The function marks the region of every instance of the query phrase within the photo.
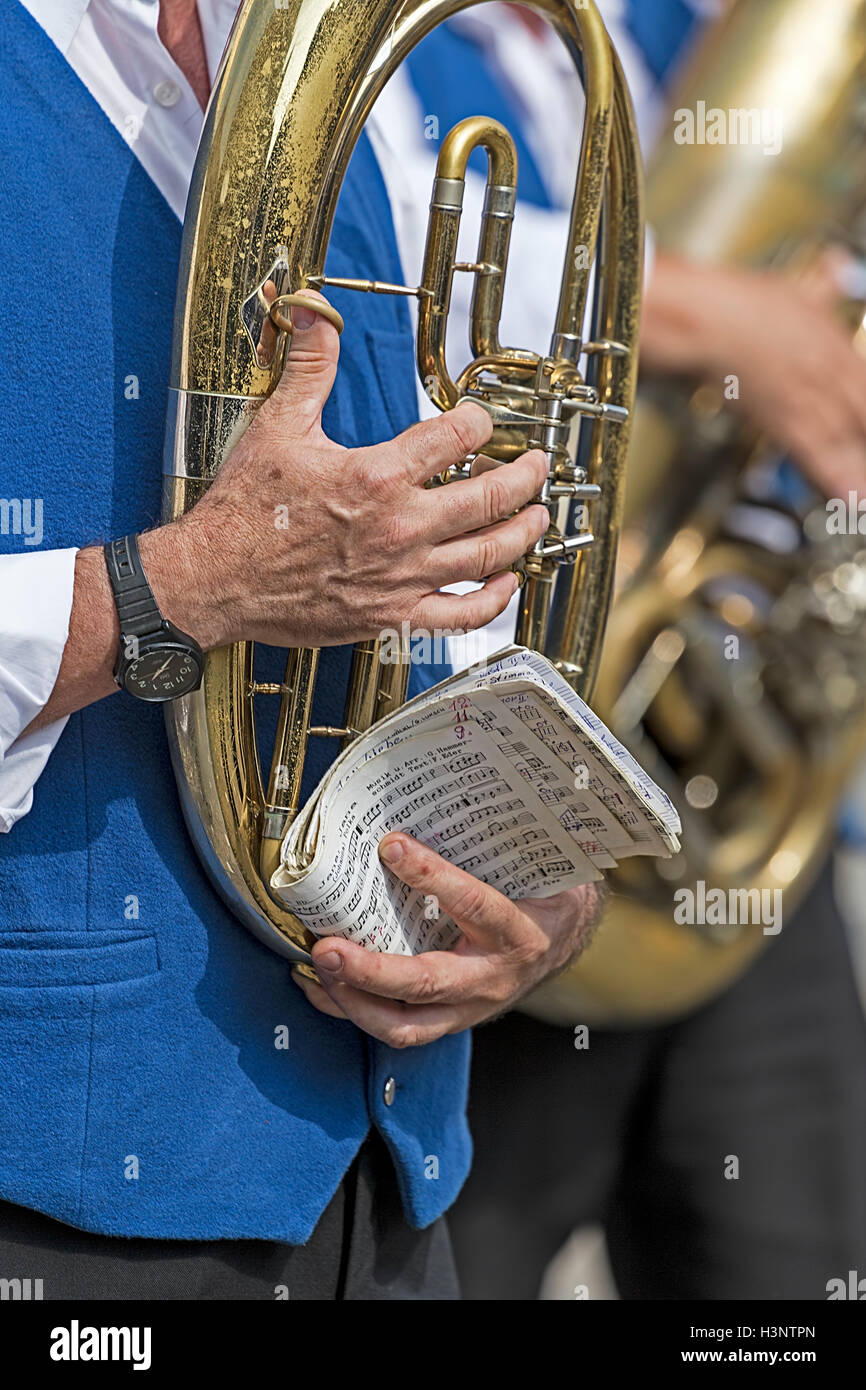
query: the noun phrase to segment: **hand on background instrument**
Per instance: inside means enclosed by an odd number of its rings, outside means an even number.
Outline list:
[[[794,458],[824,495],[847,497],[848,491],[866,488],[866,362],[852,345],[853,334],[834,313],[844,300],[840,286],[846,258],[843,252],[830,252],[803,278],[775,271],[756,271],[707,266],[660,252],[646,298],[640,362],[653,373],[696,374],[721,387],[731,374],[738,378],[739,399],[729,405]]]
[[[393,1047],[415,1046],[470,1028],[506,1011],[545,978],[561,969],[588,945],[600,911],[601,897],[596,883],[547,898],[514,903],[404,833],[384,836],[379,851],[388,868],[403,882],[438,900],[440,910],[454,919],[464,934],[452,950],[430,952],[414,957],[372,952],[341,938],[328,937],[317,942],[312,956],[324,988],[296,974],[295,978],[314,1007],[331,1016],[350,1019],[361,1029]]]
[[[373,448],[347,449],[330,440],[322,429],[322,410],[334,383],[339,355],[337,330],[320,315],[295,308],[292,344],[283,376],[201,501],[180,521],[143,537],[141,550],[152,585],[168,616],[206,648],[246,638],[286,646],[334,645],[373,637],[408,620],[414,629],[472,629],[485,625],[504,610],[518,583],[509,567],[540,539],[550,519],[544,506],[525,506],[539,493],[548,469],[539,450],[459,485],[429,490],[423,486],[432,477],[481,449],[493,430],[484,409],[469,403]],[[446,584],[488,578],[484,588],[462,595],[438,593]]]

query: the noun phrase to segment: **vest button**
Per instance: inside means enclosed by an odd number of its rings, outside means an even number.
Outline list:
[[[383,1091],[383,1097],[385,1105],[389,1107],[393,1105],[396,1095],[397,1088],[395,1078],[392,1076],[386,1080]]]
[[[153,90],[153,96],[157,103],[166,108],[174,107],[181,98],[181,89],[177,84],[171,81],[166,80],[158,83]]]

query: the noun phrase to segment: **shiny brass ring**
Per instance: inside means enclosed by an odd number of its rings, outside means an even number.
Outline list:
[[[291,335],[294,330],[290,314],[286,315],[281,310],[295,307],[303,307],[311,309],[328,320],[337,330],[341,334],[344,328],[344,320],[337,310],[329,304],[306,295],[296,293],[279,296],[270,306],[269,317],[278,329]]]

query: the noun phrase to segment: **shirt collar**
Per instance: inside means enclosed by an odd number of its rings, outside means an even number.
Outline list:
[[[45,32],[62,54],[66,55],[74,37],[89,6],[90,0],[63,0],[63,4],[58,4],[56,0],[20,0],[36,22]]]
[[[19,0],[64,56],[68,54],[74,38],[90,5],[91,0],[32,0]],[[215,75],[225,42],[240,4],[240,0],[197,0],[211,79]],[[156,10],[159,0],[138,0],[138,4],[151,4]],[[129,0],[115,0],[119,7],[129,7]]]

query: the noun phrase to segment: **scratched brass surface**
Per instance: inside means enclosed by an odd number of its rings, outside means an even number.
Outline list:
[[[370,109],[386,81],[416,43],[443,19],[470,7],[469,0],[293,0],[246,0],[236,21],[208,109],[185,220],[174,335],[171,405],[166,445],[166,520],[174,519],[194,504],[279,378],[288,342],[270,317],[270,304],[322,277],[334,213],[349,159]],[[545,638],[545,648],[584,694],[594,681],[611,589],[621,511],[628,425],[612,423],[618,407],[630,407],[634,392],[643,244],[641,174],[629,96],[595,6],[572,0],[532,0],[530,7],[551,20],[583,76],[588,110],[576,178],[570,242],[558,303],[551,305],[552,355],[543,361],[552,405],[582,386],[577,367],[591,261],[599,248],[599,335],[627,345],[625,354],[597,353],[587,477],[602,487],[593,518],[596,542],[567,567],[560,565],[560,532],[552,520],[550,554],[528,556],[525,603],[518,636]],[[181,799],[192,838],[209,872],[236,914],[272,948],[294,958],[305,956],[312,939],[299,922],[272,898],[261,872],[274,864],[275,848],[296,807],[316,661],[288,653],[275,762],[265,790],[255,745],[253,702],[254,668],[252,648],[242,644],[209,654],[202,689],[167,709],[167,726]],[[406,689],[363,643],[356,653],[345,723],[348,735],[401,702]],[[496,347],[498,289],[490,282],[477,286],[474,339]],[[528,407],[551,460],[551,481],[562,473],[561,426],[543,423],[553,408],[533,395]],[[502,385],[484,388],[492,411],[513,405],[510,372],[521,364],[505,352],[497,355]],[[501,429],[491,456],[509,458],[515,432]],[[500,227],[487,243],[490,254],[505,254]],[[570,251],[587,247],[588,262]]]

